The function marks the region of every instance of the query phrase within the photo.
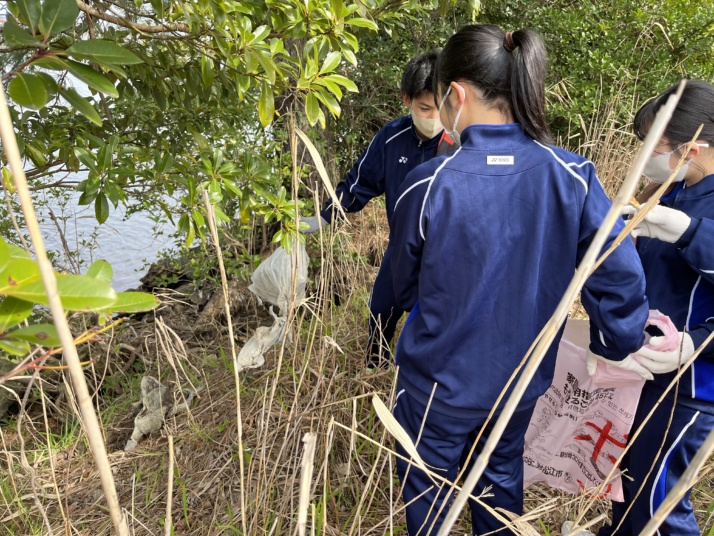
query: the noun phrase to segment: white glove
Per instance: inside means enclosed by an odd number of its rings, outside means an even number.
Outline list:
[[[643,365],[652,372],[659,374],[670,372],[678,369],[680,365],[685,363],[694,353],[694,344],[689,333],[683,332],[679,332],[679,341],[675,350],[668,351],[660,351],[649,348],[643,347],[636,352],[640,358]],[[649,342],[649,345],[656,346],[663,343],[665,337],[652,337]]]
[[[665,242],[673,243],[677,242],[688,228],[691,222],[691,218],[682,212],[678,210],[666,207],[661,205],[657,205],[650,210],[631,233],[632,237],[637,237],[641,236],[655,238]],[[639,209],[628,205],[623,208],[622,214],[635,214]]]
[[[301,225],[300,232],[306,234],[310,234],[318,231],[320,227],[327,227],[329,224],[322,216],[318,215],[316,216],[300,218]],[[302,224],[307,224],[308,228],[304,228]]]
[[[648,381],[654,378],[651,372],[646,368],[633,359],[631,355],[629,355],[620,361],[610,360],[596,354],[595,354],[589,350],[587,352],[586,364],[588,373],[592,377],[595,373],[598,360],[621,369],[635,372]]]

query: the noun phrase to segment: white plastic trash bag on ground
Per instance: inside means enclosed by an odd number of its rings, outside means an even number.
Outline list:
[[[304,244],[293,244],[292,253],[288,254],[281,246],[258,266],[251,277],[252,284],[247,288],[257,295],[260,300],[275,305],[279,308],[279,316],[286,317],[293,294],[293,288],[295,288],[295,305],[299,305],[304,300],[307,281],[308,257]],[[292,284],[295,275],[295,285]]]
[[[236,364],[238,371],[248,368],[252,368],[262,366],[264,362],[264,353],[273,345],[281,342],[284,338],[289,307],[294,295],[296,307],[305,299],[307,279],[308,258],[304,244],[294,244],[292,253],[288,254],[281,246],[269,257],[258,266],[251,277],[252,283],[248,288],[262,301],[275,305],[279,308],[279,316],[275,315],[271,306],[270,313],[274,319],[274,325],[258,327],[254,335],[248,340],[239,353]]]
[[[617,470],[609,482],[605,480],[623,451],[630,433],[644,381],[638,374],[599,361],[596,376],[590,377],[586,367],[586,354],[589,343],[589,324],[587,320],[568,319],[563,337],[559,346],[553,383],[537,402],[525,439],[524,464],[524,487],[541,480],[552,487],[576,494],[581,492],[592,493],[601,486],[600,497],[618,501],[623,501],[621,479]],[[677,330],[668,318],[657,311],[650,311],[649,325],[656,325],[666,336],[665,342],[659,349],[669,349],[673,342],[676,348]]]
[[[281,342],[284,336],[286,321],[285,317],[278,317],[274,315],[275,321],[272,326],[262,326],[257,328],[255,333],[246,343],[240,351],[237,357],[237,363],[238,371],[248,368],[255,368],[264,365],[264,353],[273,345]]]

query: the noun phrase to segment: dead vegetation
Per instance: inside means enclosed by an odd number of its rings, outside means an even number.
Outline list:
[[[231,369],[230,344],[220,288],[207,284],[199,301],[180,291],[163,291],[161,307],[149,315],[123,323],[87,348],[93,364],[88,370],[118,492],[132,535],[277,535],[298,534],[299,487],[305,433],[315,434],[315,453],[306,526],[310,534],[362,536],[404,533],[403,509],[391,451],[393,441],[376,416],[370,398],[375,393],[389,406],[393,395],[394,370],[367,374],[363,360],[369,292],[388,238],[383,206],[375,202],[351,219],[349,228],[308,241],[313,266],[308,300],[294,314],[291,339],[269,351],[264,367],[241,372],[237,386]],[[37,372],[27,380],[39,388],[21,392],[21,409],[13,418],[0,423],[0,533],[10,535],[48,534],[101,535],[113,533],[98,476],[65,378]],[[145,438],[133,452],[122,451],[132,431],[141,378],[147,374],[161,380],[179,400],[184,388],[198,392],[188,410],[172,414],[162,431]],[[626,172],[634,142],[628,133],[603,120],[604,130],[590,129],[580,149],[596,161],[606,190],[611,193]],[[558,534],[563,521],[584,510],[585,497],[572,497],[537,484],[527,490],[523,534]],[[242,346],[256,327],[272,322],[266,308],[258,303],[242,280],[231,279],[228,291],[236,343]],[[703,533],[711,532],[712,486],[710,465],[705,468],[692,496]],[[608,504],[600,500],[584,514],[590,521],[607,514]],[[468,520],[463,516],[456,534],[468,532]]]

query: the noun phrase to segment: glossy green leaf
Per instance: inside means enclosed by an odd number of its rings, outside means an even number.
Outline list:
[[[72,27],[79,14],[79,9],[76,0],[44,0],[38,25],[40,31],[46,36],[57,34]]]
[[[152,294],[141,292],[119,292],[114,302],[109,306],[101,309],[101,312],[118,312],[131,313],[147,311],[156,308],[160,303],[158,299]]]
[[[324,79],[343,86],[347,91],[354,92],[358,92],[358,89],[355,83],[351,80],[341,75],[335,74],[330,74],[332,75],[325,76]]]
[[[333,81],[320,78],[314,81],[315,85],[319,85],[324,87],[339,99],[342,99],[343,93],[339,86],[335,83]]]
[[[19,105],[29,109],[38,110],[44,107],[49,100],[50,96],[44,83],[40,77],[34,74],[22,73],[17,73],[12,79],[8,86],[8,92],[11,98]]]
[[[308,121],[311,126],[314,125],[318,121],[320,112],[318,100],[314,93],[310,92],[307,95],[305,103],[305,110],[307,115]]]
[[[77,202],[79,206],[87,206],[94,202],[99,192],[95,189],[91,190],[88,190],[82,193],[82,194]]]
[[[93,311],[111,305],[116,299],[116,293],[108,284],[90,277],[68,274],[57,274],[57,287],[64,309],[76,311]],[[44,305],[48,304],[46,295],[42,281],[25,285],[13,293],[15,297]]]
[[[25,155],[31,159],[33,163],[40,167],[44,167],[47,163],[47,159],[45,153],[32,144],[27,142],[25,145]]]
[[[30,345],[26,341],[16,340],[12,340],[0,339],[0,350],[2,350],[9,354],[19,356],[23,356],[27,355],[30,351]]]
[[[11,46],[22,46],[37,47],[43,44],[35,38],[35,37],[19,26],[13,17],[9,17],[3,26],[3,34],[6,43]]]
[[[164,16],[164,9],[163,0],[150,0],[151,5],[155,12],[158,19],[162,19]]]
[[[63,71],[68,70],[68,60],[55,56],[45,56],[34,61],[33,63],[35,66],[57,71]]]
[[[339,65],[341,58],[340,52],[334,51],[329,53],[325,59],[321,68],[318,74],[323,74],[328,72],[332,72]]]
[[[113,83],[102,74],[96,71],[87,65],[82,64],[71,60],[66,60],[66,67],[69,72],[84,82],[90,87],[96,90],[115,98],[119,96],[118,92]]]
[[[63,98],[90,121],[99,126],[102,126],[102,120],[99,114],[92,104],[87,99],[83,97],[75,90],[71,88],[60,88],[59,91]]]
[[[98,170],[95,156],[87,150],[80,147],[75,147],[74,152],[77,157],[81,163],[88,167],[92,172],[98,173]],[[78,187],[81,191],[85,191],[86,187]]]
[[[115,73],[118,77],[123,78],[127,78],[127,74],[126,70],[118,65],[109,63],[103,63],[102,66],[104,68]]]
[[[213,60],[205,56],[201,57],[201,73],[203,82],[205,87],[210,87],[213,83],[215,79],[215,73],[214,69]]]
[[[255,29],[251,38],[248,43],[251,44],[262,41],[269,35],[271,30],[270,27],[264,25]]]
[[[348,32],[343,32],[343,37],[348,44],[352,49],[351,53],[359,51],[359,45],[357,37],[355,35]]]
[[[90,39],[77,42],[66,50],[65,52],[73,58],[92,61],[102,65],[108,64],[113,65],[126,65],[144,63],[136,54],[113,42],[100,39]]]
[[[123,191],[120,186],[113,182],[106,181],[104,185],[104,191],[112,205],[116,208],[120,200],[123,199]]]
[[[61,345],[60,338],[54,325],[50,324],[35,324],[10,332],[5,336],[26,341],[34,345],[38,345],[46,347],[53,347]]]
[[[345,57],[352,65],[356,67],[358,63],[356,56],[353,51],[344,48],[343,53]]]
[[[110,213],[108,200],[104,192],[99,192],[95,200],[95,215],[97,220],[100,224],[104,223],[107,219]]]
[[[8,295],[15,296],[21,299],[23,298],[16,293],[25,286],[34,283],[40,279],[40,273],[36,262],[29,259],[17,258],[11,258],[0,270],[0,295]]]
[[[35,73],[44,83],[50,97],[54,96],[59,90],[59,86],[54,78],[48,74],[43,72]]]
[[[341,113],[341,108],[339,104],[335,98],[331,95],[327,93],[323,92],[316,92],[315,94],[319,101],[323,103],[327,108],[335,117],[339,117]]]
[[[2,182],[4,187],[10,194],[14,194],[16,190],[13,180],[12,174],[10,170],[7,166],[2,166]]]
[[[29,27],[32,34],[37,33],[39,20],[41,11],[41,7],[40,0],[15,0],[15,3],[18,9],[18,12],[22,20],[21,21]]]
[[[263,127],[267,126],[272,122],[275,111],[274,94],[271,86],[266,80],[261,85],[261,92],[258,107],[259,119]]]
[[[97,260],[90,265],[85,275],[93,278],[108,284],[111,284],[113,277],[113,269],[110,263],[104,260]]]
[[[0,269],[2,269],[10,260],[9,248],[7,242],[0,235]],[[3,172],[5,169],[3,167]]]
[[[11,244],[7,244],[7,250],[10,258],[31,259],[30,254],[26,250],[21,247]]]
[[[29,302],[10,297],[5,297],[0,302],[0,333],[4,332],[9,328],[15,326],[29,317],[33,309],[33,304]]]
[[[346,20],[345,24],[349,26],[362,27],[367,28],[374,31],[378,31],[378,27],[376,23],[370,20],[362,18],[356,17]]]
[[[264,55],[260,53],[256,53],[255,57],[263,69],[265,74],[268,78],[268,82],[271,86],[275,84],[276,78],[276,73],[275,64],[272,58],[268,56]]]

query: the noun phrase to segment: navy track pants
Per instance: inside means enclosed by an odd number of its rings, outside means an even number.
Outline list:
[[[392,414],[417,445],[417,449],[424,462],[435,472],[452,482],[456,479],[460,467],[465,463],[470,467],[481,451],[498,416],[494,416],[485,428],[472,457],[466,459],[476,437],[484,424],[485,418],[471,419],[437,413],[430,409],[425,419],[426,407],[410,396],[400,385]],[[533,410],[532,406],[514,414],[505,431],[472,495],[478,497],[485,488],[490,486],[489,497],[480,499],[491,508],[500,507],[520,515],[523,508],[523,460],[524,438]],[[436,535],[448,511],[448,506],[454,495],[448,484],[436,486],[423,471],[397,457],[397,471],[403,486],[403,497],[406,508],[407,529],[410,536]],[[475,501],[469,501],[474,535],[495,531],[498,536],[514,534],[482,505]],[[396,452],[409,458],[408,454],[397,444]],[[446,500],[447,505],[439,514],[439,509]]]
[[[391,362],[391,353],[390,346],[398,323],[405,311],[397,306],[394,289],[391,266],[391,248],[387,247],[374,283],[369,302],[370,317],[369,322],[369,335],[367,347],[367,362],[376,365],[381,361],[386,363]]]
[[[648,422],[623,460],[621,467],[631,477],[622,479],[625,502],[613,502],[613,524],[600,529],[598,536],[622,536],[639,534],[687,467],[709,432],[714,426],[714,404],[709,412],[700,411],[680,403],[676,405],[669,430],[665,436],[673,405],[671,392],[663,401]],[[659,536],[699,536],[700,533],[687,492],[658,530]],[[645,384],[632,427],[633,435],[663,392]],[[644,480],[645,484],[637,495]]]

